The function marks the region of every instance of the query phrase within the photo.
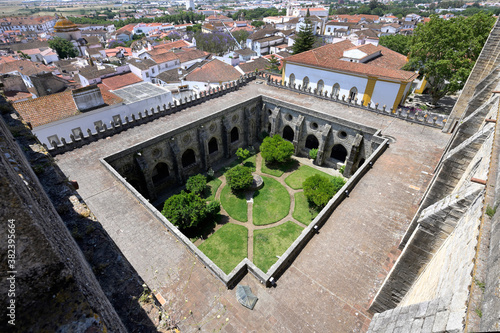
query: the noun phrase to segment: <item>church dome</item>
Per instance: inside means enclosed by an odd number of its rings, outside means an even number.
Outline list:
[[[63,32],[76,30],[78,29],[75,23],[71,22],[71,21],[64,17],[61,17],[56,23],[54,27],[54,30],[57,32]]]

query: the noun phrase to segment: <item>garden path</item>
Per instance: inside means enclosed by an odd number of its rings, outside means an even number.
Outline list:
[[[285,172],[279,177],[267,174],[262,172],[262,164],[264,162],[260,154],[257,154],[256,159],[256,174],[274,179],[284,186],[290,197],[290,207],[287,215],[283,218],[276,222],[265,225],[258,226],[253,224],[253,198],[255,191],[249,191],[244,194],[247,199],[247,222],[243,222],[236,220],[229,215],[221,204],[221,213],[225,216],[227,216],[227,223],[232,223],[246,227],[248,231],[248,251],[247,258],[253,262],[253,240],[254,230],[272,228],[290,221],[304,228],[308,226],[298,221],[292,216],[295,208],[295,193],[302,192],[302,189],[297,190],[293,189],[286,184],[285,179],[296,170]],[[330,169],[332,168],[319,167],[315,165],[309,160],[305,158],[295,158],[303,165],[307,165],[329,174],[336,175],[341,175],[335,170]],[[222,190],[227,184],[224,174],[219,178],[222,182],[216,192],[215,197],[216,200],[220,200],[220,197]],[[204,241],[199,239],[194,245],[198,246]],[[223,226],[218,224],[214,231],[215,232]]]

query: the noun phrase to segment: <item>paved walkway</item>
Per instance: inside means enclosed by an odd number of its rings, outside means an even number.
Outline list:
[[[172,316],[182,321],[180,325],[184,332],[204,331],[245,332],[361,332],[367,329],[371,316],[366,309],[399,254],[397,246],[417,208],[420,199],[449,137],[438,130],[308,96],[251,83],[241,90],[126,131],[57,157],[58,165],[69,179],[77,180],[80,186],[79,193],[105,229],[140,276],[166,299]],[[130,192],[113,178],[99,162],[99,158],[104,157],[200,118],[213,112],[242,102],[260,94],[286,101],[307,108],[381,129],[382,134],[393,138],[392,144],[357,185],[346,200],[334,211],[319,233],[315,235],[277,282],[277,288],[265,288],[251,275],[247,274],[240,283],[249,286],[259,299],[253,311],[244,308],[236,300],[234,290],[228,290],[133,197]]]

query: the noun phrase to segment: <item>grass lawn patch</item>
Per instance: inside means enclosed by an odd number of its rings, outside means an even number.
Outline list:
[[[254,173],[256,170],[256,155],[253,155],[243,161],[243,166],[249,167]],[[236,160],[232,162],[231,163],[227,168],[226,170],[228,170],[233,167],[239,164],[239,160]]]
[[[199,246],[199,249],[206,255],[223,271],[227,274],[229,274],[235,266],[247,257],[248,237],[248,232],[247,228],[236,224],[228,223],[223,226]]]
[[[262,177],[264,182],[264,186],[254,194],[253,215],[253,223],[256,225],[264,225],[276,222],[282,219],[288,214],[290,207],[290,197],[286,188],[277,181],[268,177]]]
[[[305,165],[301,165],[299,169],[288,176],[285,180],[287,185],[294,189],[302,189],[302,184],[305,180],[307,178],[316,174],[326,177],[330,180],[333,179],[333,176],[325,173],[314,168]]]
[[[244,222],[248,221],[247,213],[247,209],[248,205],[243,193],[236,195],[231,191],[230,187],[226,185],[222,190],[220,197],[221,205],[232,218],[239,221]]]
[[[254,230],[254,254],[253,261],[256,266],[260,268],[263,272],[267,272],[270,267],[278,260],[277,256],[281,256],[302,232],[303,228],[292,222],[289,221],[276,227],[266,229]]]
[[[292,216],[297,220],[307,225],[309,225],[318,214],[320,212],[316,210],[309,205],[308,201],[303,192],[298,192],[294,194],[295,200],[295,205],[294,210]]]
[[[284,173],[292,170],[297,168],[299,164],[297,160],[292,159],[289,161],[284,163],[276,164],[266,164],[264,159],[262,159],[262,164],[261,169],[263,173],[271,175],[276,177],[280,177]]]
[[[203,194],[207,201],[211,201],[215,199],[215,195],[217,190],[222,183],[223,182],[219,179],[217,178],[207,183],[207,186]]]

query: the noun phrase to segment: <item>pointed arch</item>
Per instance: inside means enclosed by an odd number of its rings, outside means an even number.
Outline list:
[[[324,82],[323,80],[319,80],[317,84],[317,89],[318,93],[323,91],[324,87]]]
[[[356,87],[352,87],[349,92],[349,100],[355,100],[356,97],[358,93],[358,89]]]
[[[192,149],[188,149],[183,153],[182,158],[182,166],[185,168],[190,166],[196,163],[196,157],[194,152]]]
[[[208,145],[208,150],[209,154],[210,154],[214,153],[218,151],[218,143],[216,138],[214,137],[212,137],[209,142]]]
[[[319,146],[319,142],[316,136],[311,134],[312,135],[307,136],[305,146],[308,149],[317,149]]]
[[[303,80],[303,89],[307,89],[310,81],[308,77],[306,75]]]
[[[332,95],[333,97],[337,96],[340,92],[340,85],[337,83],[335,83],[332,88]]]
[[[233,128],[230,133],[230,141],[231,143],[235,142],[239,140],[239,131],[237,127],[233,127]]]
[[[288,125],[284,127],[283,131],[283,135],[282,137],[286,140],[293,142],[294,137],[294,133],[293,129],[289,126]]]
[[[346,148],[342,145],[341,144],[337,144],[332,147],[330,157],[340,161],[340,162],[344,163],[347,157],[347,152]]]

